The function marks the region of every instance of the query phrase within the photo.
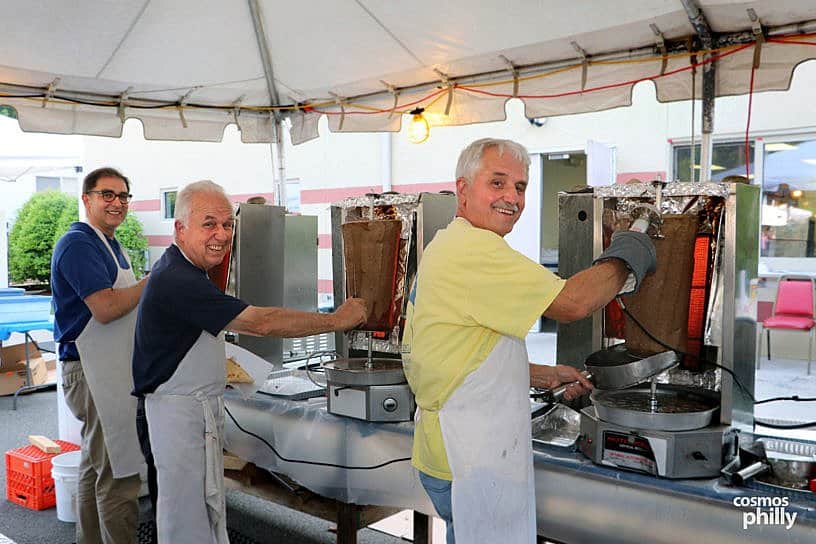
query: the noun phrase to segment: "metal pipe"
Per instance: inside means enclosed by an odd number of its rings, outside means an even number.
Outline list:
[[[260,57],[264,71],[264,75],[270,100],[270,105],[276,105],[280,103],[280,97],[274,81],[274,73],[263,22],[263,17],[258,0],[248,0],[252,20]],[[277,178],[274,183],[276,187],[275,194],[276,205],[286,207],[286,181],[283,140],[282,119],[281,113],[276,111],[271,113],[274,117],[274,141],[270,141],[270,149],[273,167],[275,167],[275,154],[273,148],[277,149]]]
[[[269,52],[267,39],[265,33],[261,8],[257,0],[248,0],[250,11],[261,61],[264,69],[264,74],[267,85],[267,89],[271,100],[271,105],[276,105],[280,103],[278,92],[275,85],[271,59]]]
[[[700,176],[699,181],[704,182],[710,181],[711,177],[712,145],[712,135],[714,127],[714,110],[716,86],[715,76],[716,72],[715,62],[709,62],[703,66],[702,83],[702,132],[700,170]],[[690,22],[696,33],[704,50],[712,50],[714,43],[714,36],[702,10],[697,5],[695,0],[681,0]]]
[[[285,149],[283,139],[283,124],[281,116],[275,116],[274,130],[275,132],[275,146],[277,150],[277,176],[276,183],[277,187],[275,192],[277,205],[281,206],[285,208],[287,200],[286,187]],[[275,155],[273,152],[272,157],[273,168],[275,164]]]
[[[384,132],[380,137],[381,172],[380,173],[382,181],[382,191],[387,192],[392,191],[392,138],[393,133],[389,132]]]

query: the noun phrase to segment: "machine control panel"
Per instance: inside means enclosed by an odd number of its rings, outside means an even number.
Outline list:
[[[662,456],[665,461],[665,455],[661,456],[655,452],[656,449],[665,451],[665,440],[646,438],[635,434],[610,431],[604,431],[603,436],[603,447],[602,462],[622,468],[643,472],[654,475],[660,474],[665,467],[659,467],[658,462]]]

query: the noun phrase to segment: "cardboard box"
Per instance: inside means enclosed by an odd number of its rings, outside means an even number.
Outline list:
[[[17,344],[0,348],[0,395],[12,395],[21,387],[26,386],[25,344]],[[48,371],[46,362],[37,348],[29,343],[29,362],[31,373],[31,385],[39,385],[47,382]]]

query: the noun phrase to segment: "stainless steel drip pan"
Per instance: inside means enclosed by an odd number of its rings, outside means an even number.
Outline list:
[[[406,382],[401,359],[374,358],[370,362],[365,358],[342,358],[323,364],[328,382],[340,385],[353,386],[368,386],[401,384]]]
[[[649,387],[643,387],[621,390],[596,390],[590,395],[599,418],[604,421],[625,427],[650,430],[675,431],[685,431],[703,428],[710,424],[713,416],[719,406],[713,395],[709,395],[704,392],[661,385],[656,391],[657,407],[654,411],[650,407],[651,393]]]

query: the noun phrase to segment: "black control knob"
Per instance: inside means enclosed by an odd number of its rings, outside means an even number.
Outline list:
[[[398,407],[398,403],[396,399],[389,397],[383,400],[382,405],[385,411],[390,412],[394,412]]]

